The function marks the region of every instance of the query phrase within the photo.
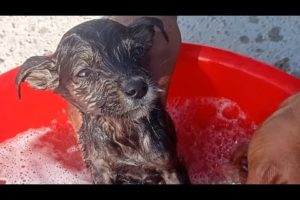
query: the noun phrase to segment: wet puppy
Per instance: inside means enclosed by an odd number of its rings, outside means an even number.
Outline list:
[[[188,182],[187,175],[177,157],[176,148],[176,136],[171,122],[158,97],[160,91],[147,72],[147,53],[152,45],[156,26],[164,35],[168,41],[162,22],[157,18],[145,17],[137,20],[127,27],[108,19],[99,19],[86,22],[76,26],[64,34],[55,52],[51,57],[41,56],[35,56],[28,59],[21,67],[16,79],[20,94],[20,84],[24,81],[28,82],[31,87],[43,90],[49,89],[61,95],[81,112],[83,122],[78,132],[79,141],[86,164],[91,172],[94,183],[99,184],[103,183],[114,184],[175,184]]]

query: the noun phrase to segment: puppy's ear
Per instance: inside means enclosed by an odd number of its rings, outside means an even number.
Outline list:
[[[30,86],[34,88],[43,90],[48,89],[54,90],[58,85],[58,76],[57,67],[54,61],[50,58],[46,56],[33,56],[26,60],[22,66],[21,66],[16,78],[16,82],[18,89],[18,95],[20,99],[20,95],[21,83],[24,81],[28,82]]]
[[[163,23],[160,19],[152,17],[141,17],[143,18],[139,18],[133,22],[133,23],[128,26],[130,34],[133,40],[139,44],[142,45],[145,50],[147,50],[151,48],[153,43],[153,38],[155,34],[155,27],[159,28],[167,42],[169,42],[169,39],[164,29],[164,27]]]

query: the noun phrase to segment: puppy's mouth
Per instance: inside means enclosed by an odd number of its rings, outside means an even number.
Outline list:
[[[137,120],[144,117],[147,117],[153,108],[153,102],[149,102],[148,101],[144,102],[136,102],[132,104],[135,104],[131,106],[127,109],[120,112],[116,111],[117,110],[106,109],[105,104],[106,103],[102,103],[97,110],[94,111],[96,112],[92,112],[96,115],[107,116],[118,118],[121,118],[129,120]]]
[[[140,104],[140,105],[133,108],[123,113],[122,115],[126,117],[134,120],[139,119],[145,117],[147,117],[149,114],[152,108],[153,107],[149,104]]]

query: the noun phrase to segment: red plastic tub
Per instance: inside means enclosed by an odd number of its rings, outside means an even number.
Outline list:
[[[197,97],[224,98],[228,99],[236,103],[245,114],[258,125],[272,113],[284,99],[300,90],[300,80],[285,73],[279,70],[274,67],[244,56],[227,51],[211,47],[191,44],[183,44],[171,82],[168,94],[168,103],[172,102],[175,98],[193,98]],[[37,128],[49,125],[53,119],[57,119],[59,122],[64,123],[66,119],[65,109],[67,104],[62,98],[50,91],[42,91],[31,89],[25,84],[22,85],[22,98],[18,101],[15,79],[18,67],[0,76],[0,138],[1,142],[31,128]],[[211,117],[208,110],[201,108],[202,112],[200,117],[202,125],[209,122],[208,117]],[[182,124],[177,122],[176,127],[180,127]],[[192,119],[190,123],[196,123]],[[182,108],[177,105],[176,109]]]
[[[300,91],[300,80],[271,66],[248,57],[231,52],[211,47],[189,44],[183,44],[177,63],[169,91],[168,100],[178,96],[190,97],[191,96],[211,96],[228,98],[238,103],[239,105],[255,122],[260,123],[272,113],[285,98]]]

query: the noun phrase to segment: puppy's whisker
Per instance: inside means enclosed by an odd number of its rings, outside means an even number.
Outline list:
[[[156,107],[152,107],[152,109],[159,110],[160,110],[160,109]]]

